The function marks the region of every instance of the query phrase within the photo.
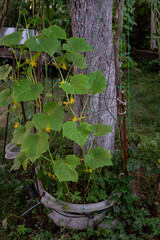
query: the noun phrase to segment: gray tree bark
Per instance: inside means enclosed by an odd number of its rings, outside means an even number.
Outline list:
[[[93,52],[87,52],[84,54],[88,67],[88,68],[82,71],[74,67],[74,74],[80,73],[87,74],[93,71],[101,70],[105,76],[108,86],[106,91],[102,94],[92,95],[89,100],[85,113],[86,119],[89,123],[100,123],[107,124],[112,126],[112,132],[103,137],[97,137],[94,142],[94,146],[101,146],[109,150],[113,153],[114,148],[115,125],[117,112],[116,103],[115,73],[114,56],[114,52],[112,38],[112,8],[113,0],[75,0],[68,0],[68,4],[71,12],[71,20],[72,32],[74,37],[80,37],[85,39],[93,48]],[[77,114],[81,112],[86,97],[77,95],[76,98],[76,110]]]

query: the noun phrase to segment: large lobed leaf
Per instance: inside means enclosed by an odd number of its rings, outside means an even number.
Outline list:
[[[66,56],[67,59],[75,64],[78,68],[83,69],[87,68],[87,66],[84,56],[79,54],[73,53],[67,53]]]
[[[21,150],[23,153],[24,151],[26,155],[32,162],[33,163],[39,158],[41,157],[43,153],[47,151],[49,149],[49,145],[48,138],[49,137],[47,133],[43,131],[42,131],[37,134],[31,133],[30,133],[24,138],[21,146]]]
[[[73,141],[74,141],[79,145],[82,147],[89,136],[90,130],[90,125],[88,123],[84,122],[80,123],[78,127],[78,129],[76,123],[71,121],[67,121],[69,122],[64,123],[62,129],[63,127],[63,136],[68,138]]]
[[[12,102],[12,96],[10,92],[10,89],[8,88],[6,89],[1,91],[0,94],[0,107],[4,107],[8,105]]]
[[[97,124],[93,124],[91,127],[91,132],[93,132],[95,136],[105,136],[107,133],[112,132],[112,127],[110,126],[109,125],[96,123]]]
[[[72,181],[77,182],[78,180],[78,174],[75,170],[75,167],[79,165],[80,165],[80,159],[76,157],[71,155],[67,155],[65,159],[62,159],[56,160],[53,166],[53,169],[55,174],[59,181]]]
[[[26,79],[23,79],[13,85],[13,98],[14,100],[19,102],[21,101],[25,101],[36,100],[39,96],[43,89],[42,84],[40,83],[36,83],[34,84],[30,81]]]
[[[91,46],[89,46],[89,45],[85,40],[84,38],[83,38],[72,37],[68,39],[67,42],[68,43],[63,44],[63,50],[66,50],[68,52],[75,53],[82,52],[91,51],[93,50]]]
[[[22,31],[18,31],[20,32],[15,32],[8,35],[4,36],[0,39],[0,46],[5,46],[10,47],[16,44],[19,44],[23,37],[22,36]]]
[[[60,43],[56,38],[52,37],[48,37],[43,34],[41,34],[36,38],[31,38],[25,41],[25,44],[29,49],[31,51],[43,52],[47,53],[52,57],[54,53],[58,50],[58,48],[60,45]]]
[[[22,144],[24,138],[28,135],[32,128],[32,122],[28,121],[25,125],[26,126],[19,126],[16,128],[15,129],[13,133],[13,138],[12,142],[16,144]]]
[[[105,149],[101,147],[97,147],[93,149],[92,148],[91,152],[84,157],[86,165],[90,168],[95,169],[106,166],[110,166],[112,165],[112,161],[111,160],[112,156],[111,156],[110,152]]]
[[[98,70],[98,71],[93,72],[87,75],[90,79],[91,94],[98,94],[103,93],[103,92],[106,88],[106,79],[104,75],[101,71]]]
[[[67,37],[65,31],[65,30],[60,27],[56,25],[53,26],[52,24],[51,26],[48,27],[50,28],[45,28],[42,30],[43,34],[44,34],[48,37],[53,37],[59,39],[67,39]]]
[[[11,169],[12,170],[18,170],[20,167],[22,165],[25,171],[27,168],[27,164],[28,166],[29,159],[24,152],[20,152],[16,157],[14,160],[14,163]]]
[[[38,113],[34,115],[33,120],[32,120],[34,125],[37,129],[38,130],[44,129],[48,126],[52,129],[56,131],[60,131],[62,125],[63,117],[63,108],[59,103],[53,102],[51,102],[44,105],[44,113]]]
[[[79,74],[72,76],[70,80],[71,83],[65,83],[61,85],[63,86],[61,86],[64,91],[69,94],[88,94],[89,88],[90,88],[89,77],[86,76],[82,74]]]

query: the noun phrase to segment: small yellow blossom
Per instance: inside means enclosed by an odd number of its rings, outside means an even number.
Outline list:
[[[37,64],[33,59],[30,63],[30,64],[32,67],[36,67],[37,65]]]
[[[22,119],[22,115],[20,115],[20,119]]]
[[[61,67],[62,69],[67,70],[67,68],[64,62],[63,65]]]
[[[49,125],[46,127],[46,131],[49,132],[51,131],[51,129]]]
[[[17,106],[19,106],[19,103],[15,101],[12,102]]]
[[[157,161],[160,165],[160,159],[159,159]]]
[[[76,102],[74,98],[71,97],[70,100],[70,104],[72,104]]]
[[[54,62],[51,63],[55,66],[58,66],[58,64]]]
[[[84,116],[79,119],[84,119],[86,117]]]
[[[65,106],[66,107],[68,107],[68,104],[65,100],[63,103]]]
[[[60,87],[61,89],[61,85],[65,83],[65,81],[61,81],[60,84],[59,88]]]
[[[10,80],[12,80],[13,82],[13,79],[14,81],[13,76],[9,76]]]
[[[81,161],[85,160],[83,159],[83,158],[79,160]]]
[[[15,122],[14,128],[16,128],[20,125],[19,124],[18,122]]]
[[[53,173],[52,178],[56,178],[56,177]]]
[[[48,176],[51,177],[51,173],[49,171]]]
[[[93,169],[89,169],[88,171],[90,172],[88,173],[92,173]]]
[[[74,122],[76,122],[78,120],[77,117],[73,117],[72,120]]]
[[[35,81],[33,81],[33,84],[35,84]]]

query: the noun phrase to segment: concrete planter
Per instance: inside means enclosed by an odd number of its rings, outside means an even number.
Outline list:
[[[75,204],[69,203],[62,201],[57,200],[52,196],[43,188],[43,184],[39,179],[38,182],[38,186],[41,197],[41,203],[46,207],[48,207],[52,209],[51,213],[48,214],[48,217],[53,221],[55,225],[62,227],[70,227],[71,229],[82,230],[86,229],[87,227],[97,225],[104,219],[105,213],[107,209],[114,205],[115,201],[110,199],[96,203],[90,204]]]

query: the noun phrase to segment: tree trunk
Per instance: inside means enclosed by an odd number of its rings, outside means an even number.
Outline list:
[[[112,38],[112,8],[113,0],[106,0],[108,1],[100,0],[101,1],[93,0],[68,0],[69,7],[71,12],[71,16],[72,32],[74,37],[80,37],[85,39],[93,48],[93,52],[87,52],[84,54],[88,67],[87,69],[83,70],[78,70],[75,66],[74,71],[75,74],[80,73],[87,74],[93,71],[101,70],[106,77],[106,79],[108,86],[106,91],[102,94],[97,94],[90,97],[85,113],[86,119],[89,123],[101,123],[111,125],[113,129],[112,132],[103,137],[98,137],[95,139],[94,146],[101,146],[109,150],[113,153],[114,149],[114,138],[115,132],[114,128],[116,120],[116,115],[117,111],[116,104],[115,72],[114,59],[114,52]],[[75,109],[77,114],[81,111],[84,104],[85,98],[78,95],[75,97],[77,108]]]
[[[155,33],[156,33],[155,26],[155,18],[152,7],[151,5],[151,34]],[[156,41],[156,37],[152,35],[151,35],[152,39],[151,40],[151,50],[153,50],[153,51],[157,48]]]
[[[4,0],[3,5],[3,10],[4,11],[0,10],[0,29],[2,29],[4,25],[5,21],[6,20],[9,8],[9,4],[10,0]]]

